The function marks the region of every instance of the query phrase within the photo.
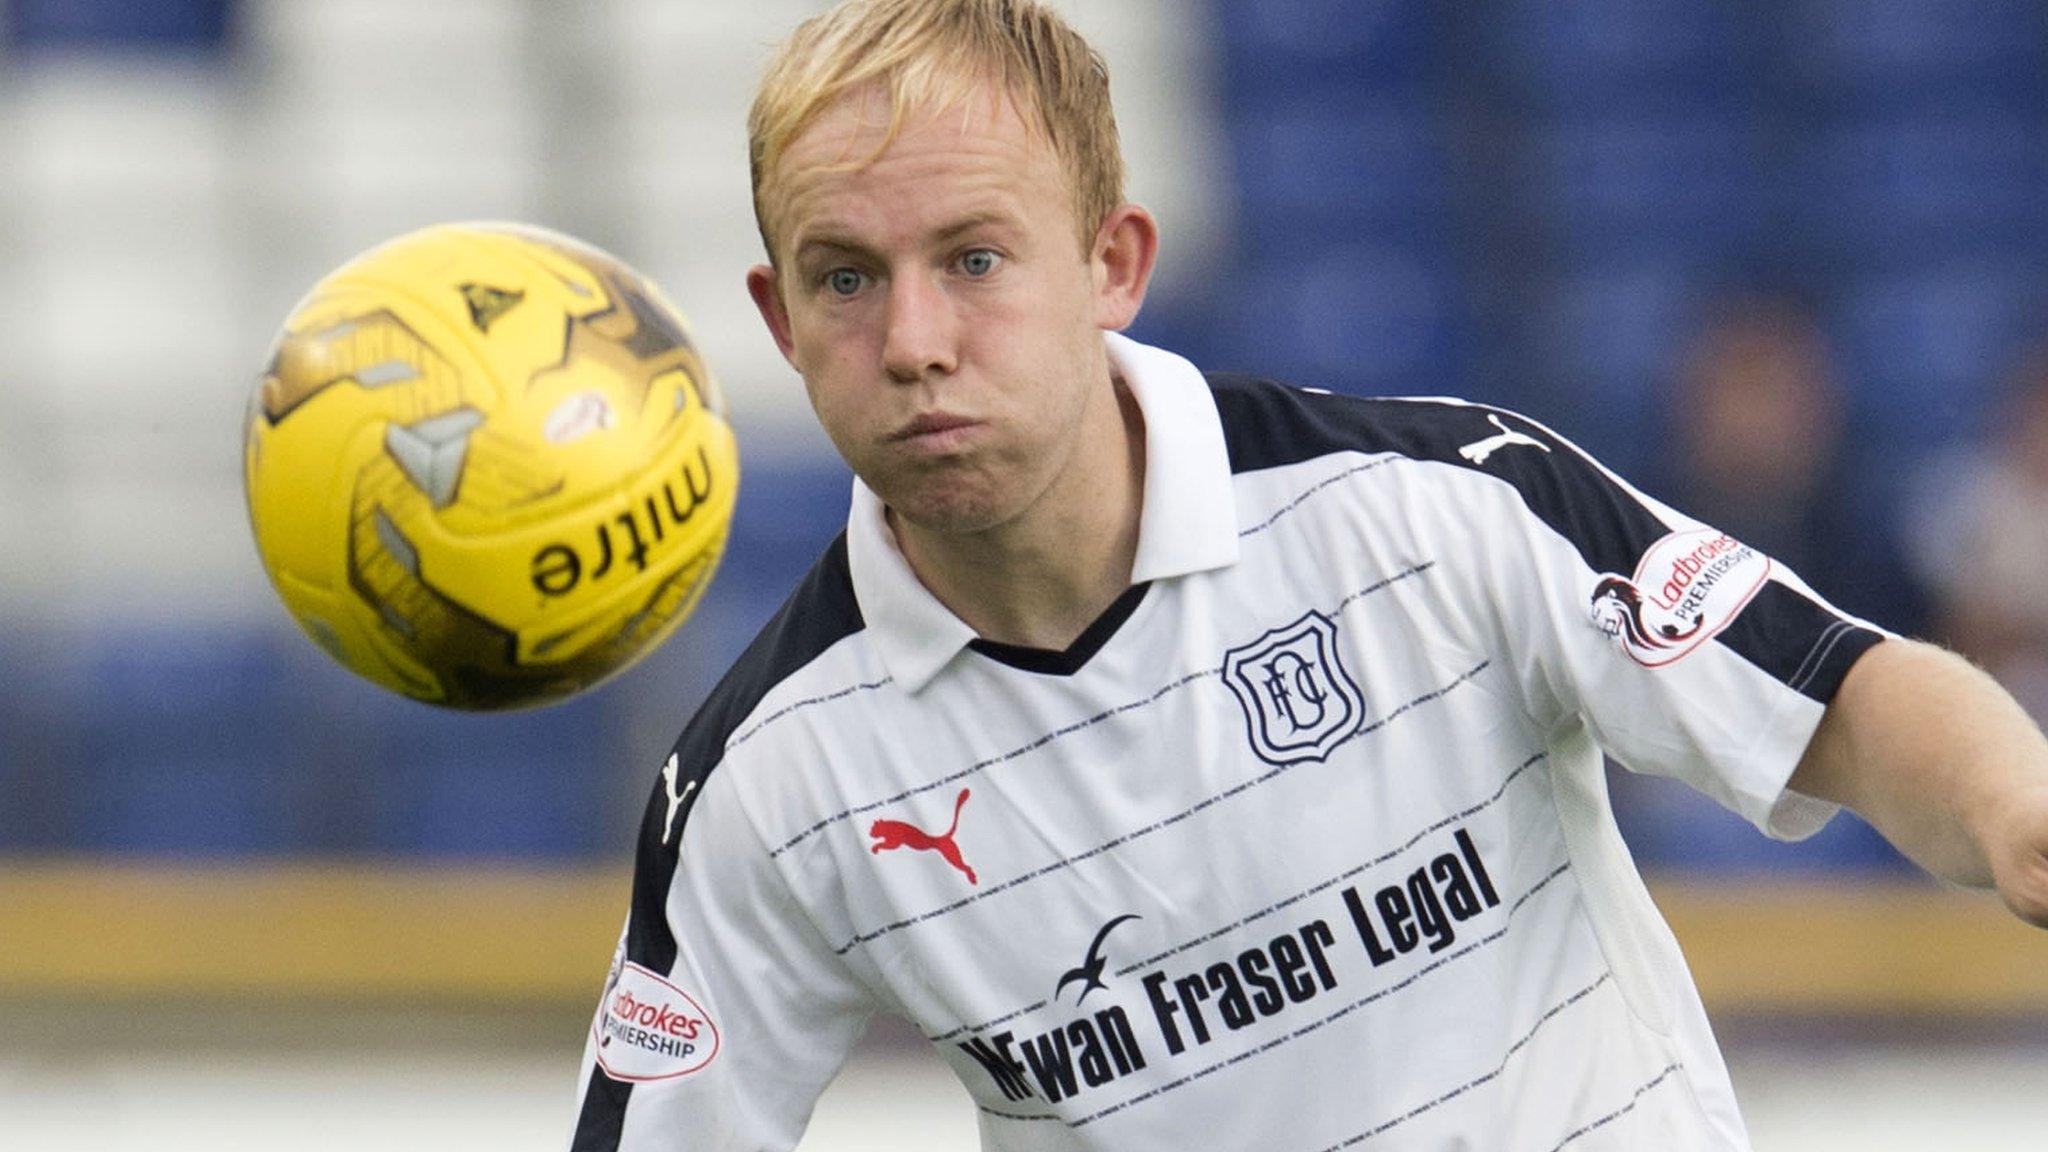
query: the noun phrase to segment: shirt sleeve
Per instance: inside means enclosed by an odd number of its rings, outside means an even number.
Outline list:
[[[733,786],[731,772],[693,771],[672,759],[651,801],[639,843],[630,910],[585,1047],[572,1152],[761,1151],[794,1148],[823,1089],[843,1063],[873,1011],[866,991],[826,944],[779,874]]]
[[[1473,621],[1494,651],[1504,652],[1531,714],[1553,723],[1581,718],[1603,749],[1632,770],[1679,778],[1777,838],[1798,839],[1819,830],[1838,808],[1785,786],[1828,704],[1855,660],[1888,634],[1831,606],[1787,568],[1748,545],[1640,493],[1561,437],[1519,415],[1471,406],[1467,421],[1475,432],[1498,428],[1495,451],[1441,459],[1451,470],[1442,488],[1474,602]]]

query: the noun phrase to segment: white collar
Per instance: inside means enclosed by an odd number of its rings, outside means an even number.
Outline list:
[[[1146,451],[1139,538],[1130,579],[1135,584],[1229,566],[1237,561],[1239,550],[1232,476],[1220,419],[1207,383],[1197,368],[1180,356],[1110,333],[1104,334],[1112,371],[1126,382],[1144,417]],[[852,582],[866,627],[893,680],[909,692],[919,692],[976,634],[922,585],[899,550],[880,499],[856,477],[847,533],[848,560]]]

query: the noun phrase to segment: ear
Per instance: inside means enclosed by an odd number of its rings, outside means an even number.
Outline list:
[[[1158,252],[1158,227],[1150,212],[1137,204],[1123,203],[1109,213],[1098,230],[1090,256],[1095,296],[1094,319],[1098,328],[1122,331],[1135,319],[1144,300]]]
[[[794,357],[792,332],[788,312],[780,291],[778,273],[770,265],[758,265],[749,269],[746,278],[747,288],[780,352],[793,369],[797,367]]]

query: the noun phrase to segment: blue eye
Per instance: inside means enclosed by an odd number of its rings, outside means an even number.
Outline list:
[[[850,296],[859,291],[864,282],[863,274],[851,268],[838,268],[827,273],[824,278],[824,284],[829,291],[838,296]]]
[[[986,276],[995,269],[1000,259],[996,253],[987,249],[976,249],[966,252],[960,259],[960,268],[968,275],[972,277]]]

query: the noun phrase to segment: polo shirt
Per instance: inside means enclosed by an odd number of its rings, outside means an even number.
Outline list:
[[[1146,469],[1131,589],[1064,652],[985,642],[924,589],[897,548],[877,497],[856,482],[848,524],[686,727],[663,767],[641,827],[631,906],[586,1048],[575,1149],[783,1149],[796,1145],[814,1103],[875,1012],[907,1018],[954,1069],[978,1109],[983,1147],[998,1150],[1713,1149],[1749,1147],[1725,1069],[1677,945],[1650,900],[1611,817],[1602,757],[1686,782],[1780,838],[1810,835],[1835,809],[1785,785],[1846,670],[1883,632],[1833,609],[1781,564],[1637,491],[1548,429],[1518,414],[1447,399],[1357,399],[1199,371],[1181,357],[1110,334],[1108,355],[1143,413]]]

